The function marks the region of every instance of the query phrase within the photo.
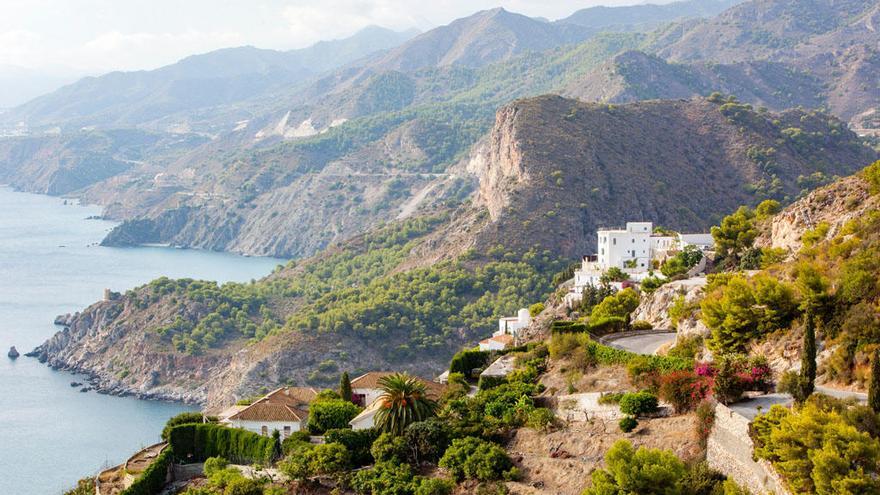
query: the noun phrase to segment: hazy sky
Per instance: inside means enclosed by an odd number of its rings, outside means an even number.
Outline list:
[[[563,17],[580,8],[595,5],[626,5],[646,2],[634,0],[0,0],[0,64],[42,69],[64,67],[94,73],[112,70],[148,69],[171,63],[185,56],[224,47],[248,44],[264,48],[288,49],[306,46],[320,40],[344,37],[367,25],[378,25],[398,29],[417,27],[423,30],[449,22],[479,10],[501,6],[515,12],[552,19]],[[659,0],[652,3],[668,3],[668,0]]]

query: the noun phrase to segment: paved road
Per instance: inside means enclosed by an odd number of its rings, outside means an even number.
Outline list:
[[[867,402],[868,396],[866,393],[862,393],[844,390],[840,390],[819,385],[814,388],[816,392],[840,399],[848,399],[853,398],[860,402]]]
[[[777,405],[788,406],[792,404],[793,400],[791,396],[787,394],[777,393],[773,393],[738,402],[727,407],[750,420],[752,420],[760,414],[766,413],[773,405]]]
[[[608,344],[636,353],[650,355],[655,354],[661,346],[674,341],[677,333],[671,332],[669,333],[652,334],[626,337],[610,340]]]

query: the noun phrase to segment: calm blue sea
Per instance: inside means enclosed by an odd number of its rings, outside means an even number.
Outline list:
[[[267,275],[282,259],[248,258],[226,254],[168,248],[107,248],[96,245],[114,224],[85,218],[101,213],[99,208],[67,204],[62,199],[23,193],[0,187],[0,495],[31,495],[58,494],[84,476],[96,474],[101,468],[117,464],[140,447],[155,443],[165,419],[190,407],[182,405],[82,393],[68,385],[78,377],[51,369],[23,356],[14,362],[5,356],[10,346],[14,344],[23,355],[58,330],[52,323],[56,315],[76,311],[100,299],[105,287],[121,292],[162,275],[226,281],[245,281]]]

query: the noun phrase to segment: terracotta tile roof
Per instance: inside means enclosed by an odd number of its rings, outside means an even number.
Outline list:
[[[515,337],[509,334],[501,334],[503,335],[494,336],[480,341],[480,344],[488,344],[492,342],[496,342],[508,346],[515,344]]]
[[[379,380],[384,377],[396,374],[398,372],[370,372],[356,378],[351,381],[351,385],[353,389],[380,389]],[[418,377],[414,377],[425,384],[429,397],[434,399],[438,399],[446,389],[445,385]]]
[[[306,409],[311,401],[316,397],[318,393],[314,388],[308,387],[282,387],[271,392],[256,402],[268,402],[278,404],[288,405],[297,408]]]
[[[288,405],[269,402],[259,401],[228,418],[232,420],[259,421],[301,421],[307,418],[308,414],[307,412]]]

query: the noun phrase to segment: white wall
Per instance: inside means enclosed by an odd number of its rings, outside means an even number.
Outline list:
[[[355,420],[351,421],[350,424],[353,430],[363,430],[375,427],[375,412],[364,416]]]
[[[365,396],[363,406],[365,407],[371,404],[380,397],[383,393],[382,389],[374,388],[353,388],[352,391],[353,394],[361,394]]]
[[[290,427],[290,433],[300,431],[303,425],[299,422],[271,422],[273,421],[264,422],[240,420],[229,420],[229,424],[235,428],[242,428],[258,434],[262,434],[262,427],[266,425],[266,435],[271,436],[274,430],[278,430],[281,434],[282,439],[286,438],[284,427]]]
[[[482,351],[505,350],[505,344],[494,340],[489,340],[485,343],[481,342],[479,345],[479,350]]]
[[[615,267],[623,269],[625,261],[636,260],[636,269],[650,269],[652,224],[648,222],[629,222],[625,230],[601,230],[597,232],[598,261],[603,270]]]

